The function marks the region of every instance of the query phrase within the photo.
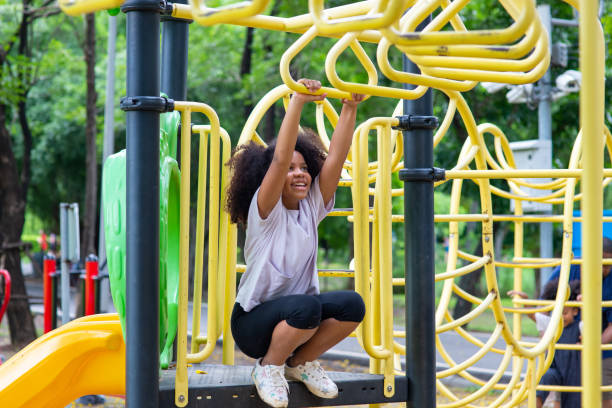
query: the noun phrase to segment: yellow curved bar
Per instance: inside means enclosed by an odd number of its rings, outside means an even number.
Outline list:
[[[536,20],[531,23],[527,29],[525,36],[522,37],[519,42],[510,46],[499,44],[494,47],[470,44],[464,45],[419,45],[403,46],[399,45],[398,48],[405,52],[410,56],[418,56],[461,57],[476,57],[485,58],[508,59],[508,60],[520,58],[529,53],[533,48],[538,38],[545,33],[545,31],[540,21]],[[454,1],[451,6],[438,15],[423,31],[429,32],[433,31],[437,31],[441,29],[441,24],[436,24],[436,20],[441,17],[452,7],[460,3],[458,1]],[[468,32],[463,23],[455,30],[458,32]],[[402,32],[408,30],[407,24],[403,24]]]
[[[181,111],[181,157],[182,169],[181,174],[180,197],[179,268],[179,303],[177,345],[177,362],[175,382],[175,404],[180,407],[185,407],[188,403],[187,351],[187,312],[188,307],[189,241],[190,179],[191,143],[191,112],[200,112],[207,116],[211,125],[212,133],[218,135],[220,131],[219,120],[214,110],[206,104],[194,102],[175,101],[175,110]],[[209,299],[216,304],[216,295],[214,290]],[[209,343],[215,343],[208,341],[207,348]]]
[[[471,90],[477,85],[477,81],[456,81],[444,78],[433,77],[428,75],[411,73],[397,70],[391,66],[388,55],[391,44],[385,37],[379,43],[377,50],[377,59],[378,65],[382,73],[388,78],[394,81],[428,87],[439,88],[445,88],[463,92]],[[416,89],[412,91],[417,92]]]
[[[255,138],[256,133],[256,129],[268,109],[278,100],[291,93],[291,90],[285,85],[279,85],[267,93],[256,105],[244,125],[237,144],[239,146],[246,143]]]
[[[482,302],[482,303],[465,315],[446,324],[438,326],[436,329],[436,333],[440,333],[451,330],[459,326],[461,326],[471,321],[475,318],[480,315],[490,306],[497,296],[497,294],[492,291],[487,296]]]
[[[372,11],[364,15],[357,15],[330,20],[324,13],[324,0],[309,0],[309,11],[319,32],[323,34],[343,33],[355,31],[360,31],[368,29],[377,29],[388,26],[401,16],[403,11],[415,1],[397,0],[378,0],[372,14]]]
[[[437,378],[444,378],[456,374],[460,371],[464,370],[471,366],[478,361],[487,353],[488,353],[495,343],[501,336],[501,325],[498,324],[489,338],[482,348],[480,348],[477,352],[461,363],[448,368],[448,369],[437,372],[436,375]]]
[[[414,32],[415,28],[427,17],[431,14],[433,10],[439,3],[428,3],[420,2],[410,9],[406,16],[408,23],[407,31],[403,33],[399,32],[393,27],[384,28],[380,30],[384,37],[394,44],[402,46],[419,45],[433,45],[476,44],[481,45],[506,44],[516,40],[525,34],[531,22],[538,18],[533,0],[519,0],[515,8],[509,1],[499,1],[515,20],[510,27],[499,30],[474,30],[466,32],[447,31],[437,32]],[[516,9],[521,10],[519,15],[514,14]]]
[[[504,55],[504,52],[500,51],[496,54],[497,58],[479,58],[479,56],[441,56],[419,55],[409,54],[409,58],[414,62],[421,67],[452,68],[464,70],[475,70],[507,72],[521,72],[528,71],[535,68],[539,63],[549,58],[548,53],[548,38],[545,30],[541,30],[543,31],[538,39],[534,38],[533,50],[526,58],[518,60],[512,59]]]
[[[435,275],[435,282],[439,281],[458,277],[474,271],[479,269],[487,263],[491,261],[490,256],[486,255],[473,262],[473,263],[460,268]]]
[[[192,10],[193,18],[199,25],[207,26],[224,23],[230,23],[236,20],[256,15],[262,12],[268,4],[269,0],[258,0],[246,1],[230,4],[216,8],[206,7],[205,0],[189,0]]]
[[[281,58],[279,70],[282,79],[286,86],[292,90],[298,92],[309,92],[304,85],[300,84],[292,78],[289,68],[291,62],[296,55],[319,34],[315,25],[307,31],[284,52]],[[344,98],[350,99],[352,95],[348,92],[344,92],[333,88],[325,87],[321,87],[319,91],[315,92],[316,95],[326,94],[327,97],[343,99]]]
[[[408,90],[377,85],[378,76],[374,64],[371,62],[363,49],[356,39],[356,34],[352,33],[348,33],[335,43],[328,53],[325,62],[325,70],[328,79],[333,86],[341,91],[361,93],[369,95],[402,99],[416,99],[422,96],[428,88],[420,86],[413,90]],[[351,83],[343,81],[338,75],[335,66],[339,56],[349,45],[368,73],[368,84]]]
[[[367,188],[368,178],[367,173],[368,153],[368,126],[361,125],[356,130],[352,147],[352,155],[354,162],[352,192],[355,219],[354,228],[355,252],[354,256],[355,266],[355,288],[361,295],[366,305],[366,314],[358,332],[360,342],[370,356],[380,359],[392,358],[392,351],[374,346],[371,339],[372,333],[371,327],[372,323],[372,308],[370,300],[370,280],[369,229],[369,224],[367,215],[369,211]]]
[[[123,4],[123,0],[58,0],[58,4],[63,12],[71,16],[76,16],[91,13],[98,11],[116,8],[121,6]]]

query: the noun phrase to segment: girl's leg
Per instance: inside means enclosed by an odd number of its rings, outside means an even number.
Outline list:
[[[365,306],[359,294],[353,291],[335,291],[325,293],[317,296],[321,303],[321,323],[315,333],[301,346],[296,351],[288,362],[290,366],[296,366],[315,359],[352,333],[363,319],[365,312]]]
[[[287,362],[290,366],[295,366],[303,364],[308,361],[316,360],[318,357],[352,333],[358,326],[360,322],[340,321],[333,318],[329,318],[324,320],[307,341],[297,349],[295,353]]]
[[[291,295],[264,302],[246,313],[239,305],[235,306],[232,316],[232,333],[237,344],[241,351],[253,358],[264,358],[266,364],[282,365],[286,358],[300,345],[309,339],[315,332],[321,321],[321,302],[313,295]]]
[[[285,319],[277,324],[272,334],[270,345],[267,352],[261,362],[262,365],[266,365],[270,364],[275,365],[283,365],[290,355],[300,346],[309,340],[318,330],[318,328],[308,329],[298,329],[288,324]]]

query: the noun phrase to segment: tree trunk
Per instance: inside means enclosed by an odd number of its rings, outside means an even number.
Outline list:
[[[86,82],[87,86],[86,107],[86,126],[85,130],[86,146],[86,178],[85,201],[85,210],[83,226],[83,241],[81,250],[82,258],[85,258],[87,254],[96,253],[96,222],[98,213],[97,208],[97,160],[96,143],[97,133],[96,118],[97,112],[96,107],[97,99],[97,95],[95,87],[95,64],[96,60],[95,49],[95,15],[92,13],[85,16],[86,26],[86,36],[83,49],[86,66]]]
[[[12,282],[12,292],[11,299],[8,305],[7,312],[11,341],[13,345],[20,347],[36,339],[36,334],[31,313],[20,262],[20,254],[18,249],[12,249],[5,252],[1,248],[20,242],[21,235],[25,219],[26,202],[25,197],[12,148],[10,134],[5,125],[7,119],[6,114],[6,105],[0,104],[0,266],[9,271]]]
[[[247,26],[245,39],[241,61],[240,74],[241,78],[251,73],[252,61],[254,32],[254,28]],[[246,122],[253,108],[253,104],[250,95],[248,99],[244,105],[244,118]]]

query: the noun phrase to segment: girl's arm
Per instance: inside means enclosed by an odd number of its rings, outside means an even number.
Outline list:
[[[324,163],[319,176],[319,184],[324,204],[327,205],[332,198],[337,188],[343,166],[349,151],[355,126],[357,106],[365,97],[361,94],[352,94],[352,100],[342,99],[343,107],[339,119],[331,140],[329,149],[329,153]]]
[[[326,95],[314,95],[303,93],[295,93],[291,98],[279,131],[272,161],[261,184],[257,201],[259,213],[262,219],[266,219],[280,198],[287,175],[295,147],[298,133],[300,117],[304,104],[311,101],[316,101],[323,100]],[[321,85],[319,81],[306,79],[301,79],[297,82],[304,84],[308,91],[313,93],[320,89]]]

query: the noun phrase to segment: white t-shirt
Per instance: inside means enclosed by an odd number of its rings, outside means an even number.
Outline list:
[[[546,330],[546,329],[549,324],[551,318],[550,315],[543,313],[539,312],[535,312],[535,317],[536,327],[539,333],[541,333]]]
[[[299,201],[299,210],[290,210],[284,207],[280,198],[266,219],[260,217],[257,204],[258,189],[252,199],[249,208],[245,247],[246,271],[240,282],[236,300],[246,312],[263,302],[291,294],[319,294],[317,267],[318,224],[334,207],[334,197],[325,207],[320,190],[318,177],[316,177],[305,199]]]

